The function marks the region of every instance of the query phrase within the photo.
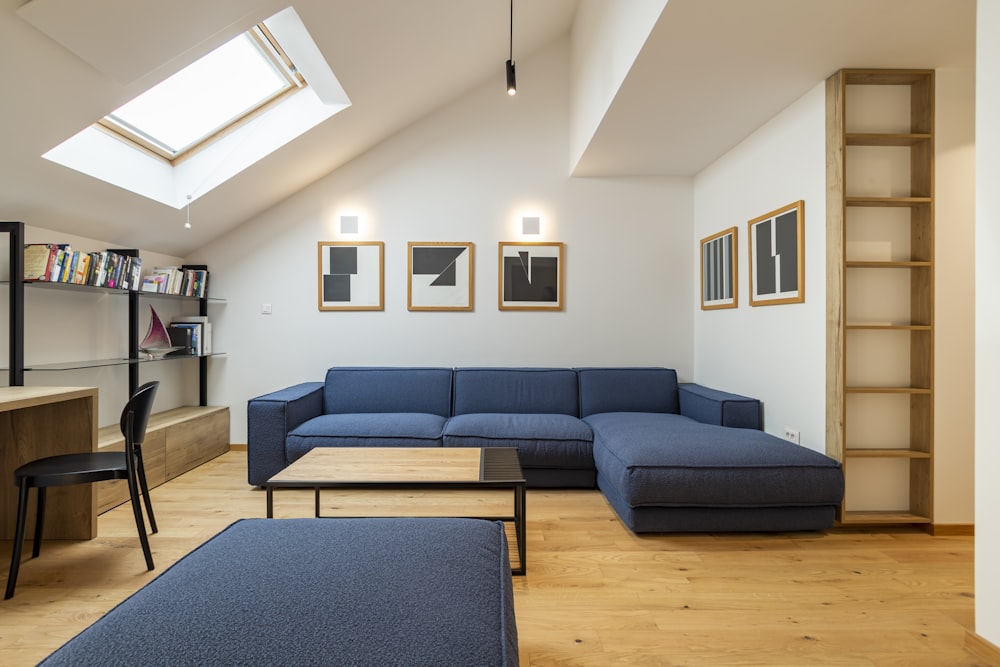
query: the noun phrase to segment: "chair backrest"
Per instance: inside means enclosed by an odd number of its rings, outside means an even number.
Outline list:
[[[125,439],[126,444],[141,445],[144,439],[156,392],[159,385],[159,381],[151,381],[139,387],[129,400],[122,412],[120,422],[121,431]]]

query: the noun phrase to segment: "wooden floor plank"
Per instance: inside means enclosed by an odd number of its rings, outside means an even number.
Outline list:
[[[597,490],[528,490],[528,575],[513,578],[521,662],[526,667],[559,666],[725,665],[986,666],[965,648],[967,630],[973,630],[973,537],[932,537],[919,530],[854,528],[818,533],[759,535],[636,535],[624,528]],[[158,570],[146,573],[128,506],[101,515],[97,539],[87,542],[53,541],[43,544],[41,558],[23,562],[15,598],[0,604],[0,665],[33,665],[192,549],[238,518],[265,516],[265,493],[247,486],[245,452],[232,451],[152,491],[160,532],[150,539]],[[361,513],[366,509],[394,513],[431,510],[445,512],[458,501],[465,512],[503,508],[509,492],[493,498],[409,493],[390,498],[366,492],[324,495],[324,510]],[[278,516],[310,516],[313,508],[311,492],[275,492],[275,509]],[[6,572],[11,542],[0,542],[0,569]]]

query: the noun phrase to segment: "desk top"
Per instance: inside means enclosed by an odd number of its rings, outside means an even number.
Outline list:
[[[98,392],[97,387],[50,387],[46,386],[34,387],[16,386],[18,387],[0,387],[0,412],[17,410],[36,406],[81,398],[97,398]]]

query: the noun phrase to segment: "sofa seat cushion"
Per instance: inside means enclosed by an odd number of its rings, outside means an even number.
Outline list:
[[[513,447],[518,449],[521,467],[593,468],[592,432],[589,426],[577,418],[561,414],[502,414],[480,413],[459,415],[449,419],[444,429],[443,444],[447,447]]]
[[[290,432],[286,441],[286,453],[289,463],[296,460],[315,447],[429,447],[442,446],[441,437],[446,419],[437,415],[420,413],[362,413],[358,414],[327,414],[308,420]]]
[[[843,476],[840,464],[830,457],[760,431],[703,424],[681,415],[634,413],[603,413],[584,418],[594,430],[594,457],[601,474],[631,507],[653,506],[752,507],[838,505],[843,497]]]

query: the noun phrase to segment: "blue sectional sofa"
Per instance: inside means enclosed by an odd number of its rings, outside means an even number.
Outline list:
[[[325,381],[299,384],[248,401],[248,482],[259,486],[315,446],[516,447],[527,482],[532,487],[599,487],[622,521],[635,532],[770,531],[826,529],[832,525],[844,491],[841,465],[828,456],[763,433],[758,400],[679,381],[674,370],[663,368],[431,368],[339,367],[328,369]]]

